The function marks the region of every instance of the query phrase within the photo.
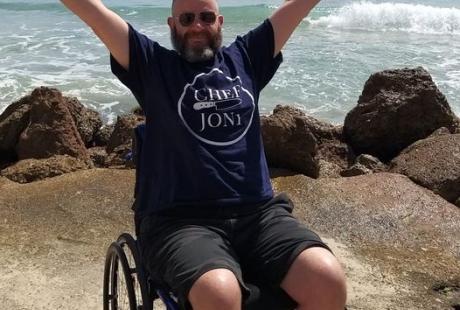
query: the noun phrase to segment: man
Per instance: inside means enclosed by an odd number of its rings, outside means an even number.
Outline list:
[[[281,287],[298,305],[298,309],[343,309],[346,297],[345,277],[339,263],[319,237],[291,216],[292,204],[285,195],[273,196],[261,138],[258,110],[259,93],[272,77],[282,60],[280,51],[297,26],[319,0],[287,0],[262,24],[227,47],[221,47],[221,29],[224,18],[220,15],[217,0],[173,0],[172,15],[168,19],[174,51],[168,50],[138,32],[98,0],[60,0],[90,26],[111,52],[112,71],[133,93],[146,114],[145,140],[140,160],[142,166],[138,181],[139,188],[136,215],[143,258],[154,280],[174,292],[184,308],[203,309],[241,309],[242,301],[248,294],[246,281],[253,281],[272,288]]]

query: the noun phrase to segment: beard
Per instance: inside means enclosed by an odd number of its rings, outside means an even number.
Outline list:
[[[212,59],[215,55],[221,46],[222,42],[222,37],[221,28],[219,27],[218,31],[214,34],[207,31],[204,31],[199,34],[205,36],[207,42],[201,46],[189,46],[188,42],[190,37],[198,34],[195,33],[186,33],[182,36],[178,34],[177,29],[174,27],[171,31],[171,41],[174,48],[179,54],[189,62],[193,63],[205,61]]]

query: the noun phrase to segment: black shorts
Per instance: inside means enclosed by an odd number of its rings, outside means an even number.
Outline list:
[[[278,289],[289,268],[297,256],[304,250],[310,247],[317,246],[329,249],[316,234],[291,215],[293,206],[286,194],[281,194],[246,214],[220,214],[217,219],[214,214],[200,212],[199,216],[167,214],[145,217],[140,224],[138,237],[144,262],[153,280],[157,285],[173,292],[178,298],[184,308],[191,308],[186,299],[193,284],[201,275],[213,269],[222,268],[232,270],[239,282],[245,299],[249,292],[246,284],[250,283]]]

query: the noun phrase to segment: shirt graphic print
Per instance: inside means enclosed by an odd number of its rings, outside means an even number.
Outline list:
[[[191,134],[201,141],[208,144],[218,146],[225,146],[233,144],[237,142],[244,137],[251,125],[253,120],[255,109],[255,104],[254,97],[244,86],[240,77],[232,77],[228,76],[222,71],[216,68],[207,73],[198,74],[191,83],[186,85],[178,102],[178,113],[184,124]]]

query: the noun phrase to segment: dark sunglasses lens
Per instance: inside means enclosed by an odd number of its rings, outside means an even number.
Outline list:
[[[215,13],[213,12],[201,12],[200,15],[200,20],[207,24],[214,24],[216,20],[217,17]]]
[[[194,21],[195,17],[195,14],[193,13],[181,13],[179,17],[179,22],[180,22],[182,26],[186,27],[191,25]]]

